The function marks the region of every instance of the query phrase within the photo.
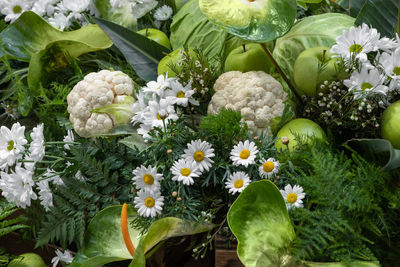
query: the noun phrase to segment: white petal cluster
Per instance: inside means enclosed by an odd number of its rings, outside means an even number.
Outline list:
[[[376,29],[368,27],[365,23],[357,27],[352,27],[348,30],[344,30],[342,34],[336,40],[336,44],[332,47],[331,52],[342,58],[345,63],[351,70],[351,78],[344,80],[344,84],[354,95],[355,100],[372,94],[378,94],[381,96],[386,97],[389,92],[395,90],[400,91],[400,40],[398,34],[394,40],[386,37],[380,38],[380,34]],[[374,51],[377,55],[374,61],[369,62],[368,57]],[[383,97],[383,101],[389,103],[388,99]],[[357,68],[354,66],[360,66]]]
[[[194,91],[192,89],[190,84],[184,86],[174,78],[168,78],[168,76],[161,75],[157,77],[157,81],[151,81],[147,83],[145,87],[142,88],[136,96],[137,101],[133,104],[132,109],[134,115],[131,121],[133,125],[139,125],[138,133],[142,135],[146,139],[150,137],[149,132],[151,129],[156,127],[163,129],[172,121],[176,121],[179,117],[176,107],[179,106],[187,107],[189,103],[193,105],[197,105],[199,104],[193,97]]]
[[[164,198],[161,194],[160,191],[155,191],[144,189],[145,190],[140,190],[134,200],[135,206],[138,210],[139,215],[141,216],[148,217],[154,217],[162,212],[162,208],[164,204]]]
[[[159,21],[165,21],[172,17],[173,11],[171,7],[167,5],[164,5],[160,7],[154,12],[154,18]]]
[[[83,80],[76,84],[67,97],[68,107],[68,111],[70,114],[70,120],[74,127],[75,132],[82,137],[88,137],[97,134],[103,134],[108,132],[113,128],[116,123],[114,116],[110,115],[107,113],[92,113],[92,110],[110,104],[114,104],[122,102],[125,96],[130,96],[133,91],[133,81],[129,76],[120,71],[115,71],[103,70],[99,72],[92,72],[85,76]]]
[[[21,126],[19,122],[12,124],[11,130],[4,126],[0,126],[0,170],[3,170],[8,167],[14,165],[17,160],[22,158],[22,152],[26,150],[24,146],[28,143],[24,136],[25,130],[25,126]]]
[[[293,187],[289,184],[285,186],[284,190],[280,190],[281,194],[285,201],[288,210],[289,209],[296,207],[303,207],[303,201],[301,201],[305,198],[305,194],[302,187],[297,185],[294,185]]]
[[[30,154],[29,157],[35,162],[41,161],[43,158],[45,154],[44,138],[43,131],[44,126],[43,123],[38,125],[38,126],[33,128],[32,132],[30,135],[32,139],[32,141],[30,144],[29,150]]]
[[[229,193],[233,194],[233,195],[237,193],[241,193],[251,182],[250,178],[247,173],[246,173],[242,171],[239,171],[232,174],[225,183],[226,190],[227,188],[229,192]]]
[[[255,159],[258,152],[259,152],[257,147],[254,142],[249,142],[251,141],[247,140],[244,142],[240,141],[239,144],[235,145],[231,152],[230,153],[230,158],[233,162],[233,165],[237,166],[242,165],[246,167],[255,163]]]
[[[39,181],[36,185],[39,190],[39,197],[41,205],[45,208],[46,211],[49,211],[51,206],[52,208],[53,206],[53,198],[52,193],[49,186],[48,180],[41,180],[43,181]]]
[[[53,267],[56,267],[60,261],[65,263],[67,264],[71,264],[74,258],[70,251],[67,249],[63,252],[58,249],[55,251],[56,255],[51,261],[51,262],[53,265]]]

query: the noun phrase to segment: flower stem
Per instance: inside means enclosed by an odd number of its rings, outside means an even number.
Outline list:
[[[292,92],[300,102],[301,104],[302,102],[302,100],[300,96],[296,91],[294,87],[290,81],[284,73],[268,49],[265,45],[264,43],[260,43],[261,46],[272,62],[276,68],[279,73],[285,81],[289,87]]]

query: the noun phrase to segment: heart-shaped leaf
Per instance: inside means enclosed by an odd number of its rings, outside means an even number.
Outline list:
[[[345,144],[357,151],[362,155],[372,160],[376,161],[380,164],[384,166],[382,169],[384,171],[388,171],[396,169],[400,167],[400,150],[394,149],[389,141],[382,139],[352,139],[348,141]]]
[[[132,67],[139,76],[146,81],[156,80],[157,76],[157,67],[158,63],[166,54],[171,52],[170,50],[154,41],[123,27],[112,22],[97,18],[93,18],[96,22],[110,38],[114,44],[121,52]]]
[[[228,213],[228,222],[231,230],[238,240],[237,252],[242,263],[247,267],[280,266],[284,261],[288,259],[288,249],[295,237],[294,229],[291,223],[283,197],[277,187],[271,181],[265,180],[252,183],[243,191],[232,205]]]
[[[185,222],[179,218],[171,217],[167,217],[156,221],[152,223],[146,234],[140,241],[139,245],[136,250],[134,256],[133,260],[129,266],[132,267],[145,267],[145,254],[158,244],[160,242],[169,238],[188,235],[192,235],[200,233],[209,231],[213,229],[215,225],[200,223],[193,223]]]
[[[202,12],[213,22],[220,25],[230,33],[246,40],[258,42],[266,42],[274,40],[282,36],[289,31],[293,24],[296,16],[297,8],[296,0],[209,0],[199,0],[199,5]]]
[[[71,267],[93,267],[98,266],[112,262],[133,259],[126,246],[121,231],[121,213],[122,205],[109,207],[99,212],[90,222],[87,229],[85,237],[84,246],[75,257]],[[135,246],[138,246],[140,237],[141,237],[140,232],[130,227],[129,231],[131,240]],[[128,226],[131,222],[133,218],[129,216],[135,214],[132,207],[128,205]]]

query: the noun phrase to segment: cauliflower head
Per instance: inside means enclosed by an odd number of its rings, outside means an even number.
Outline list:
[[[77,134],[83,137],[88,137],[97,134],[104,134],[110,131],[117,123],[116,118],[109,113],[102,113],[92,112],[96,109],[99,110],[103,107],[123,102],[125,98],[131,95],[133,91],[133,81],[129,76],[120,71],[101,70],[100,72],[93,72],[86,75],[83,80],[76,84],[67,97],[68,107],[68,111],[70,114],[70,119]]]
[[[283,89],[282,85],[270,75],[262,71],[252,71],[244,73],[237,71],[232,71],[223,74],[218,78],[214,86],[215,93],[212,98],[208,106],[208,114],[217,114],[221,108],[231,109],[241,113],[242,121],[246,122],[250,131],[257,132],[266,129],[271,123],[272,119],[281,116],[283,112],[287,98],[287,94]]]

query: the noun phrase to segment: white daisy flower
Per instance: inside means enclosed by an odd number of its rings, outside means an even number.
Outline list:
[[[144,113],[148,105],[146,99],[146,93],[144,93],[141,89],[138,94],[135,95],[136,100],[137,99],[132,106],[132,111],[135,115],[132,117],[131,122],[134,125],[143,122],[145,118],[144,115]],[[152,100],[156,101],[156,99],[154,96]]]
[[[387,76],[391,77],[393,79],[399,80],[400,78],[400,47],[390,54],[385,52],[380,56],[379,61],[379,62],[382,66]]]
[[[202,141],[198,139],[199,140],[195,140],[188,144],[188,148],[184,150],[183,158],[190,162],[195,162],[197,167],[201,173],[205,170],[208,171],[214,161],[210,158],[215,157],[214,150],[208,142],[204,141]]]
[[[4,1],[1,10],[0,9],[1,14],[5,15],[5,19],[3,19],[7,22],[13,23],[23,12],[28,11],[30,10],[33,4],[33,1],[25,0],[14,0],[10,1]]]
[[[233,165],[237,166],[242,165],[246,167],[255,163],[255,159],[258,152],[259,152],[254,142],[249,142],[251,141],[247,140],[244,142],[240,141],[237,145],[234,146],[230,153],[230,158],[233,162]]]
[[[269,178],[275,175],[279,172],[280,165],[279,161],[277,161],[273,158],[268,158],[267,160],[263,159],[261,163],[262,164],[259,168],[259,175],[265,178]]]
[[[160,181],[163,177],[162,174],[157,173],[157,168],[150,165],[146,167],[142,165],[142,166],[138,167],[132,172],[134,175],[133,180],[135,185],[137,189],[145,189],[155,191],[159,190],[160,186]]]
[[[155,8],[158,4],[159,3],[155,0],[129,0],[132,14],[133,18],[138,19],[142,17]]]
[[[374,68],[375,69],[368,70],[368,66],[362,65],[360,71],[354,71],[349,79],[344,80],[344,85],[349,88],[349,91],[353,92],[355,99],[362,97],[366,93],[376,93],[386,95],[388,88],[387,86],[383,85],[385,78],[378,70]]]
[[[154,17],[154,18],[159,21],[165,21],[171,18],[173,11],[171,7],[167,5],[164,5],[155,10]]]
[[[234,194],[242,192],[251,182],[251,181],[247,173],[240,171],[236,172],[234,172],[228,179],[225,183],[225,188],[229,190],[229,193]]]
[[[159,102],[155,101],[149,101],[149,105],[148,106],[143,114],[144,120],[143,124],[151,125],[151,127],[158,127],[162,129],[164,127],[164,123],[167,125],[169,122],[169,120],[176,121],[178,118],[173,105],[171,101],[168,99],[160,99]]]
[[[0,131],[0,169],[4,169],[8,166],[13,166],[17,159],[23,158],[21,153],[25,150],[24,144],[25,146],[27,142],[24,135],[25,126],[21,126],[19,122],[13,124],[11,130],[4,126],[1,126]]]
[[[367,24],[364,23],[356,28],[352,27],[348,30],[344,30],[341,36],[336,38],[336,44],[331,48],[330,52],[337,54],[343,58],[348,60],[351,59],[359,59],[362,61],[367,61],[367,53],[378,50],[378,42],[380,35],[375,28],[370,29]]]
[[[67,14],[70,13],[74,15],[79,14],[85,12],[88,8],[90,4],[90,0],[63,0],[56,6],[56,10],[61,13]]]
[[[285,186],[284,190],[280,190],[281,193],[285,201],[288,210],[294,207],[303,207],[303,200],[305,196],[305,192],[304,194],[303,189],[301,186],[296,185],[292,188],[293,187],[289,184]]]
[[[56,267],[60,261],[63,262],[67,264],[71,264],[74,258],[74,256],[72,255],[68,249],[64,251],[64,253],[58,249],[55,252],[57,256],[54,257],[51,261],[52,264],[53,262],[53,267]]]
[[[30,144],[29,150],[30,154],[29,158],[35,162],[41,161],[43,158],[45,154],[44,138],[43,131],[44,126],[42,122],[41,124],[40,124],[36,127],[34,127],[32,132],[30,135],[32,139],[32,141]]]
[[[64,184],[64,183],[61,177],[52,169],[50,169],[48,168],[44,174],[43,172],[43,176],[48,178],[47,180],[54,183],[56,185],[63,186]]]
[[[74,142],[74,135],[72,130],[68,130],[66,136],[64,136],[63,141],[64,142],[68,143],[73,142]],[[65,149],[70,150],[70,145],[72,144],[65,144],[64,147]]]
[[[192,161],[188,161],[184,159],[180,159],[174,163],[171,169],[172,174],[174,175],[172,179],[174,181],[182,182],[185,185],[192,185],[194,182],[193,178],[198,177],[202,174],[201,173],[196,166],[196,162]]]
[[[53,15],[53,17],[48,18],[48,22],[55,28],[59,30],[63,30],[71,25],[68,17],[62,13],[58,13],[58,12]]]
[[[193,105],[199,105],[198,101],[197,101],[192,97],[195,92],[192,88],[190,84],[188,84],[184,87],[181,83],[176,80],[175,80],[171,82],[171,89],[165,91],[165,95],[167,99],[169,98],[173,104],[176,104],[185,107],[187,107],[189,102]]]
[[[161,214],[163,205],[164,205],[164,198],[159,191],[144,190],[140,190],[134,200],[136,210],[137,209],[140,216],[149,217],[154,217],[158,214]]]
[[[399,47],[398,43],[393,39],[388,38],[386,37],[382,37],[377,43],[377,47],[381,50],[388,52],[389,52],[393,49]]]
[[[151,125],[152,124],[145,124],[143,123],[140,125],[140,129],[139,127],[137,131],[138,134],[143,136],[145,142],[149,141],[147,139],[151,137],[149,134],[150,129],[152,128]]]
[[[163,97],[165,89],[170,87],[170,84],[173,79],[172,78],[168,78],[168,75],[160,75],[159,77],[158,75],[157,81],[151,81],[146,84],[146,87],[143,87],[143,92],[147,92],[154,93],[160,96],[161,97]]]
[[[52,193],[51,191],[47,180],[44,180],[40,181],[36,184],[39,190],[39,194],[40,204],[44,207],[46,211],[49,211],[51,206],[52,208],[53,206],[53,200]]]
[[[31,200],[37,200],[37,195],[33,190],[34,182],[32,178],[33,172],[24,168],[17,164],[14,172],[12,169],[10,174],[3,172],[0,173],[0,190],[2,191],[2,195],[10,202],[14,203],[19,207],[25,208],[31,205]]]

